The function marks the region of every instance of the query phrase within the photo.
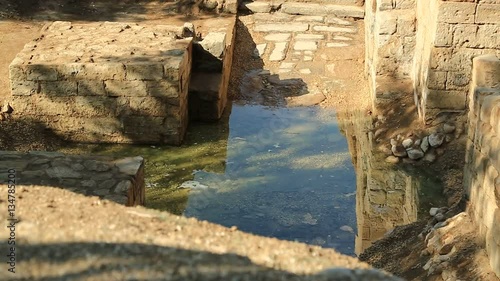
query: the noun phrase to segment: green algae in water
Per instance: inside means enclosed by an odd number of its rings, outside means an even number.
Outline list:
[[[191,123],[183,146],[162,146],[115,144],[76,144],[60,150],[66,153],[88,153],[98,155],[106,155],[117,157],[142,156],[145,160],[146,207],[163,210],[179,215],[184,212],[189,194],[189,190],[177,188],[184,182],[194,178],[193,171],[200,170],[223,172],[227,155],[228,119],[229,114],[225,114],[222,120],[216,123]]]

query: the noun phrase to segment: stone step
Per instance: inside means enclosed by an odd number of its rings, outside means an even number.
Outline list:
[[[349,5],[320,4],[314,3],[305,3],[290,2],[281,4],[280,12],[288,14],[307,15],[333,15],[341,17],[364,18],[364,7]]]

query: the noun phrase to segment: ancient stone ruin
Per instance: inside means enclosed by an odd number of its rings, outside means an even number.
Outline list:
[[[78,142],[105,143],[144,143],[178,145],[182,144],[190,120],[217,121],[226,107],[234,48],[250,46],[235,46],[236,10],[255,14],[255,21],[252,26],[260,36],[254,50],[255,57],[268,59],[284,75],[300,63],[309,62],[320,47],[340,53],[354,40],[350,36],[364,26],[364,72],[368,82],[373,112],[384,106],[400,106],[393,101],[403,99],[415,105],[422,124],[439,127],[438,131],[407,137],[400,136],[390,140],[386,161],[393,163],[434,162],[438,148],[459,137],[465,127],[467,138],[463,184],[469,203],[468,211],[477,229],[478,237],[486,250],[491,268],[500,278],[500,40],[500,1],[494,0],[333,0],[328,2],[252,1],[202,1],[202,9],[232,14],[207,20],[207,32],[198,33],[194,25],[187,22],[183,25],[156,25],[137,23],[103,22],[83,24],[59,21],[47,25],[39,38],[27,44],[10,65],[11,94],[2,110],[14,118],[40,124],[67,140]],[[20,168],[20,177],[30,184],[40,183],[67,188],[77,186],[75,192],[93,195],[131,206],[144,204],[143,159],[90,159],[59,154],[1,152],[0,166]],[[356,179],[364,189],[357,189],[358,209],[362,214],[358,219],[357,252],[361,252],[395,226],[416,221],[418,209],[415,203],[417,184],[406,172],[387,174],[384,170],[371,167],[375,159],[353,156],[354,165],[368,173]],[[373,142],[379,135],[376,131],[371,135],[351,124],[343,124],[345,130],[364,137],[348,140],[351,148],[362,146],[374,149]],[[443,209],[434,208],[432,217],[444,225]],[[374,206],[383,206],[392,213],[383,218]],[[340,66],[322,62],[323,74]],[[285,56],[293,51],[297,62],[284,62]],[[310,68],[302,68],[299,73],[310,74]]]
[[[189,26],[145,25],[111,22],[84,24],[73,24],[69,22],[55,22],[46,27],[38,39],[26,45],[10,66],[12,97],[9,101],[13,118],[29,119],[50,129],[66,139],[79,142],[137,143],[163,143],[177,145],[182,143],[190,116],[197,119],[218,120],[225,106],[232,54],[234,20],[219,21],[218,32],[207,34],[205,39],[196,44],[194,54],[198,59],[193,64],[193,79],[191,79],[194,28]],[[193,80],[192,93],[188,98],[189,82]],[[207,90],[204,83],[211,82]],[[201,89],[196,88],[198,84],[204,84]]]

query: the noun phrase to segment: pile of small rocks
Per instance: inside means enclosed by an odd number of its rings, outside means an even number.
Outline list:
[[[441,146],[445,143],[449,142],[455,138],[453,134],[457,128],[453,124],[445,123],[433,132],[420,138],[417,134],[411,134],[406,138],[401,135],[398,135],[394,138],[390,138],[390,149],[386,146],[381,146],[381,150],[388,155],[385,162],[394,163],[398,163],[401,158],[404,163],[412,163],[418,160],[423,160],[429,162],[434,162],[438,155],[444,154],[444,150]]]

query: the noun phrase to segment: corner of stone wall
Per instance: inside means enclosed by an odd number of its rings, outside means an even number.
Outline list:
[[[474,222],[477,226],[479,238],[484,244],[490,260],[490,264],[496,275],[500,277],[500,169],[500,59],[493,55],[484,55],[473,58],[471,87],[469,93],[469,114],[468,135],[464,174],[464,186],[470,203],[468,209]]]
[[[365,38],[366,46],[365,61],[366,75],[368,78],[374,109],[380,103],[384,103],[384,101],[391,100],[398,96],[404,95],[413,94],[411,78],[411,74],[416,40],[416,12],[415,14],[416,1],[412,0],[403,1],[385,0],[367,0],[365,4]]]

